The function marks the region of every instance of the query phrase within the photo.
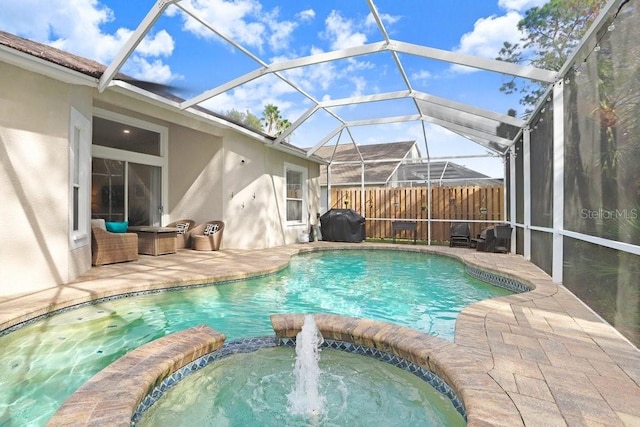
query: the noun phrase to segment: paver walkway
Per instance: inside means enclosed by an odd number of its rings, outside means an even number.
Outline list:
[[[504,401],[505,393],[520,415],[520,424],[531,426],[640,426],[640,351],[604,322],[564,287],[554,285],[543,271],[517,255],[483,253],[461,248],[373,244],[343,244],[327,242],[317,242],[264,250],[228,250],[213,252],[181,250],[177,253],[158,257],[143,256],[136,262],[96,267],[72,283],[30,294],[0,298],[0,330],[49,311],[98,298],[130,292],[238,278],[276,271],[284,267],[291,256],[301,251],[336,248],[393,248],[448,254],[459,258],[468,264],[505,275],[534,286],[534,291],[481,302],[466,308],[460,315],[456,324],[455,344],[465,356],[472,355],[478,361],[476,368],[485,372],[494,390],[497,383],[503,394],[493,399],[489,395],[483,402],[484,412],[497,411],[491,425],[513,425],[513,418],[502,419],[496,404]],[[470,420],[470,425],[481,425]]]

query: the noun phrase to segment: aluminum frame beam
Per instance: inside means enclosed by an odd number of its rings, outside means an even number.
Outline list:
[[[413,44],[392,40],[389,44],[388,49],[398,52],[442,61],[450,63],[514,76],[549,84],[554,83],[558,78],[558,72],[538,68],[531,66],[521,66],[514,63],[469,55]]]
[[[126,61],[162,14],[167,7],[180,1],[181,0],[157,0],[156,4],[152,7],[133,33],[125,43],[113,60],[102,75],[99,81],[98,86],[99,92],[103,92]]]
[[[100,79],[98,89],[103,91],[168,6],[175,5],[189,16],[258,63],[261,67],[180,103],[179,108],[183,110],[268,74],[273,74],[311,102],[312,106],[275,140],[273,144],[279,144],[318,111],[323,110],[340,124],[311,150],[310,155],[345,128],[352,138],[349,127],[421,120],[439,125],[495,152],[489,141],[509,147],[513,142],[479,129],[482,120],[487,119],[522,128],[526,125],[524,120],[420,92],[414,91],[401,61],[400,53],[432,59],[483,70],[505,74],[545,83],[554,83],[558,77],[558,72],[526,66],[403,42],[391,39],[373,0],[366,1],[384,41],[268,64],[242,46],[223,34],[186,5],[180,4],[180,0],[157,0],[135,31],[119,52]],[[281,71],[360,56],[376,54],[389,51],[407,89],[402,91],[347,98],[323,102],[318,101],[299,86],[282,75]],[[361,103],[399,99],[412,98],[417,114],[395,117],[379,118],[350,122],[344,120],[329,108],[340,106]]]

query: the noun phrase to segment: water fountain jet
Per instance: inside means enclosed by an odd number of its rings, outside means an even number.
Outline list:
[[[294,367],[294,371],[295,383],[292,392],[287,395],[289,403],[289,410],[292,414],[316,418],[324,413],[326,399],[320,392],[319,382],[321,373],[319,365],[320,347],[324,341],[323,337],[317,328],[315,321],[312,315],[305,315],[303,325],[301,330],[296,337],[296,359]]]

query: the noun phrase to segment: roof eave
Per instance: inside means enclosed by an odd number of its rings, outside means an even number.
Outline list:
[[[198,120],[210,124],[214,124],[224,129],[230,129],[252,139],[258,141],[271,148],[288,153],[296,157],[322,164],[326,164],[324,160],[315,156],[309,158],[304,150],[291,146],[280,144],[274,144],[272,139],[252,130],[206,113],[193,108],[181,109],[179,103],[122,81],[112,81],[108,86],[107,91],[112,91],[122,95],[148,103],[166,110]]]
[[[98,79],[78,71],[56,64],[52,62],[4,45],[0,45],[0,62],[4,62],[23,69],[66,83],[70,84],[87,86],[97,88],[98,83]]]
[[[316,155],[308,156],[306,151],[300,148],[294,146],[281,144],[282,143],[273,144],[269,141],[269,146],[279,151],[282,151],[293,155],[297,157],[305,160],[312,161],[315,163],[328,166],[329,162],[324,159],[317,156]]]

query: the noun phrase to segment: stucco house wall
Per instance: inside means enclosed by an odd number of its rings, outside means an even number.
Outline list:
[[[308,180],[307,197],[311,223],[315,223],[319,204],[319,187],[320,165],[315,161],[292,155],[268,144],[258,141],[247,133],[226,129],[203,122],[197,117],[176,117],[162,108],[115,93],[97,95],[96,107],[169,128],[168,158],[169,162],[169,199],[165,210],[166,216],[164,223],[183,218],[194,219],[197,223],[218,219],[226,221],[222,248],[233,249],[266,248],[294,243],[302,231],[308,231],[308,223],[300,225],[286,225],[285,214],[285,163],[307,168]],[[124,109],[118,105],[128,105]]]
[[[222,248],[266,248],[295,242],[300,232],[308,229],[308,224],[288,226],[285,220],[285,163],[308,168],[307,198],[312,221],[318,208],[320,164],[300,154],[292,154],[290,148],[274,146],[264,137],[218,119],[172,110],[162,103],[116,89],[99,93],[90,81],[77,83],[71,79],[44,76],[37,69],[48,67],[39,60],[34,69],[0,60],[0,198],[0,231],[4,237],[0,252],[0,296],[31,292],[72,281],[91,268],[90,238],[75,250],[70,242],[70,182],[69,151],[71,111],[75,110],[90,122],[96,110],[113,112],[165,127],[168,131],[168,199],[164,201],[163,225],[180,218],[191,218],[197,222],[218,219],[226,222]]]
[[[30,292],[48,286],[69,281],[90,267],[90,248],[86,246],[75,250],[69,248],[69,134],[70,108],[74,108],[87,117],[91,117],[91,88],[70,85],[0,62],[0,170],[0,231],[4,239],[0,247],[0,294]]]
[[[263,248],[277,246],[295,242],[300,231],[308,229],[308,225],[287,226],[285,218],[285,162],[309,168],[309,163],[270,148],[251,143],[242,137],[234,138],[230,135],[224,138],[224,163],[222,204],[227,221],[225,226],[234,232],[226,242],[227,247],[244,248]],[[317,177],[318,171],[313,175]]]

